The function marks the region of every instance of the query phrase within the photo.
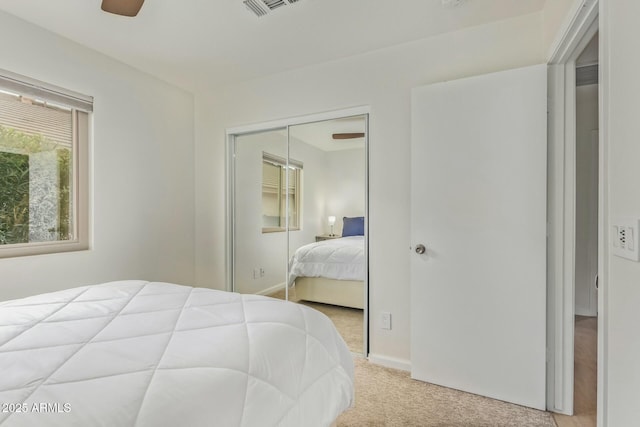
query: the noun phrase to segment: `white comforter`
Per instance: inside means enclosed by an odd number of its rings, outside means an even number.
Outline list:
[[[185,426],[328,426],[353,400],[353,364],[349,351],[329,319],[322,314],[305,306],[258,296],[246,296],[214,290],[140,281],[123,281],[73,289],[0,303],[0,426],[114,426]]]
[[[293,284],[297,277],[321,277],[339,280],[345,280],[364,281],[366,277],[366,268],[364,248],[364,236],[351,236],[312,243],[298,248],[290,261],[289,285]]]

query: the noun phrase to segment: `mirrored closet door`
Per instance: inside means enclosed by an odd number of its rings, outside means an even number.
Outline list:
[[[233,287],[235,292],[259,294],[307,305],[324,313],[333,320],[351,350],[357,353],[365,353],[365,323],[364,315],[368,274],[366,229],[367,199],[367,158],[366,141],[367,115],[298,124],[273,130],[235,135],[232,141],[233,163]]]

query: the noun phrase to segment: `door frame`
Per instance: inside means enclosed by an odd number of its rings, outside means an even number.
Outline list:
[[[573,414],[575,285],[575,232],[576,174],[575,166],[576,144],[575,61],[591,38],[598,31],[601,5],[600,0],[584,0],[575,2],[548,56],[548,81],[549,111],[548,146],[548,307],[547,347],[548,351],[547,376],[547,410],[569,415]],[[605,327],[607,320],[607,298],[606,285],[608,278],[605,261],[608,257],[606,223],[608,193],[605,185],[607,174],[607,159],[606,123],[603,106],[606,101],[606,84],[607,68],[605,44],[600,36],[599,47],[599,146],[598,255],[599,283],[598,308],[598,380],[597,400],[598,426],[605,426],[607,404],[606,393],[607,363]]]
[[[365,116],[365,122],[365,255],[367,266],[367,275],[364,288],[363,331],[363,352],[358,354],[368,358],[369,352],[369,247],[369,203],[370,131],[370,121],[371,109],[369,105],[347,108],[280,119],[245,125],[230,127],[225,129],[226,140],[225,149],[225,173],[226,179],[225,202],[226,206],[225,233],[225,279],[227,291],[233,292],[234,276],[234,247],[235,225],[233,220],[235,216],[235,209],[234,150],[236,137],[249,134],[279,129],[287,129],[287,142],[289,138],[289,128],[292,126],[356,116]]]

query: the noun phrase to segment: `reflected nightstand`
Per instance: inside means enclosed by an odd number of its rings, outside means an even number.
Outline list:
[[[325,234],[321,235],[317,235],[316,238],[315,236],[316,242],[333,239],[339,238],[342,236],[336,235],[332,235]]]

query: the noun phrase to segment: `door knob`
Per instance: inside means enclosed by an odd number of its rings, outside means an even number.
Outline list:
[[[426,251],[426,247],[422,244],[417,244],[415,248],[415,252],[418,254],[424,254]]]

